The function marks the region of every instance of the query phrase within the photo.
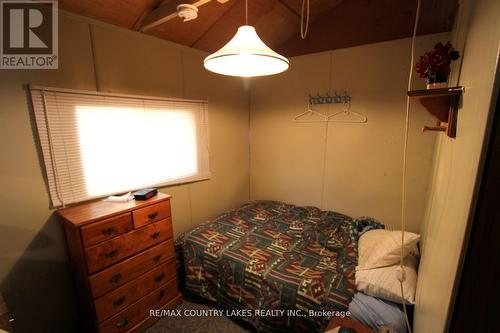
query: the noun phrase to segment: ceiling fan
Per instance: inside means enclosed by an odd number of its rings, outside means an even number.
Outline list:
[[[180,1],[165,1],[157,8],[151,11],[146,17],[140,29],[141,32],[145,32],[153,28],[177,17],[180,17],[185,22],[192,20],[197,18],[198,8],[212,1],[216,1],[223,4],[231,0],[188,0],[184,2]]]

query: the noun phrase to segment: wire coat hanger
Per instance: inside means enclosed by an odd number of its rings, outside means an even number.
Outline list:
[[[306,111],[296,116],[292,119],[296,122],[328,122],[329,118],[328,116],[320,112],[315,111],[311,108],[311,104],[308,104],[308,107]],[[320,118],[313,118],[314,116],[318,117]]]
[[[333,114],[328,117],[328,121],[332,122],[349,123],[365,123],[367,122],[367,118],[366,116],[351,110],[350,106],[350,102],[344,102],[344,107],[342,111],[339,111]]]

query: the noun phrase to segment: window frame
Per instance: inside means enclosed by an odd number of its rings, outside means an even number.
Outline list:
[[[196,138],[198,143],[202,142],[205,146],[197,147],[196,156],[200,167],[194,175],[187,176],[149,184],[144,187],[159,187],[177,185],[211,179],[210,146],[208,112],[208,100],[170,98],[116,93],[109,93],[94,91],[49,87],[34,85],[28,85],[30,95],[31,109],[34,115],[34,121],[36,130],[35,137],[38,141],[40,163],[42,167],[51,204],[51,207],[64,207],[65,205],[92,200],[135,190],[139,188],[130,188],[126,190],[110,191],[109,193],[97,195],[88,195],[83,198],[64,198],[64,192],[61,188],[61,183],[57,168],[57,158],[54,158],[54,150],[50,131],[51,124],[48,118],[48,112],[58,112],[60,111],[48,111],[45,93],[68,94],[78,95],[83,99],[86,95],[96,97],[107,97],[121,99],[130,99],[138,101],[154,103],[158,102],[173,103],[178,106],[183,103],[190,104],[199,104],[199,110],[192,111],[195,116]],[[144,109],[149,112],[152,109]],[[64,151],[67,148],[65,142]],[[195,112],[202,112],[196,115]]]

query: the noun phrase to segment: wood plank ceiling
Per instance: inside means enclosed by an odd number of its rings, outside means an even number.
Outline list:
[[[249,0],[249,24],[255,27],[260,37],[272,48],[288,57],[310,53],[402,38],[411,36],[416,4],[416,0],[310,0],[311,16],[308,36],[304,41],[300,37],[300,17],[302,0]],[[184,23],[178,16],[144,32],[170,41],[209,52],[214,52],[230,40],[239,26],[245,23],[245,0],[235,0],[219,1],[213,0],[199,7],[198,19]],[[189,0],[59,0],[59,7],[64,10],[130,29],[139,31],[147,19],[155,9],[170,8],[174,11],[177,4],[197,2]],[[422,0],[421,18],[418,31],[418,35],[451,31],[459,0]]]

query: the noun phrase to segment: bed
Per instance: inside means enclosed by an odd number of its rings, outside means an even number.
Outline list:
[[[314,207],[301,207],[274,201],[259,201],[246,204],[237,209],[229,211],[183,235],[179,244],[182,248],[182,260],[185,276],[185,287],[187,291],[216,302],[224,309],[237,310],[301,310],[294,313],[302,315],[256,316],[243,316],[244,320],[249,321],[259,332],[274,332],[295,331],[322,332],[331,316],[318,314],[314,316],[305,315],[311,310],[345,313],[355,291],[355,268],[357,261],[357,241],[359,233],[367,228],[383,228],[382,224],[368,218],[356,219],[331,211],[322,211]]]

